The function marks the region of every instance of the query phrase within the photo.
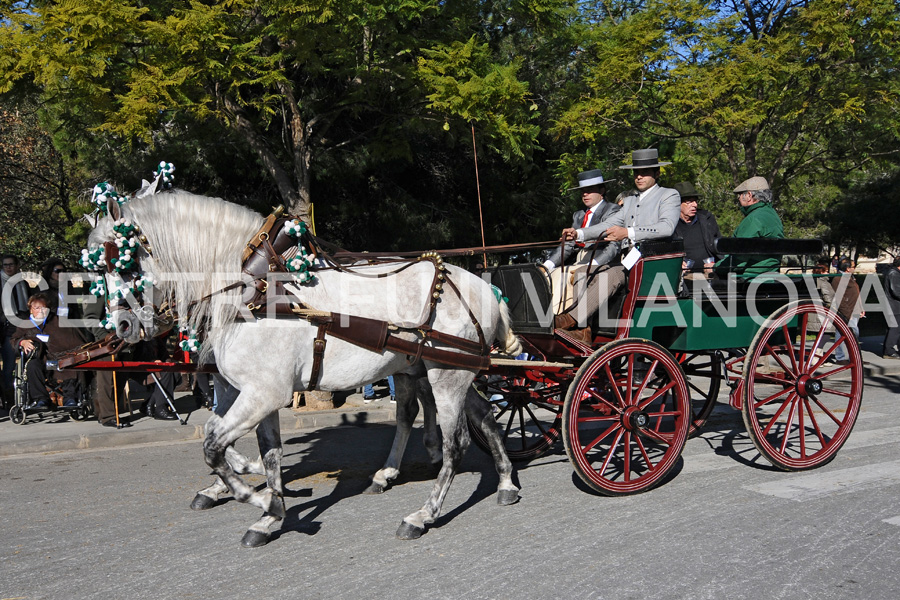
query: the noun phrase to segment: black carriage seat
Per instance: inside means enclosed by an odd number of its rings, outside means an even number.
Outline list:
[[[721,277],[708,280],[684,280],[686,296],[693,294],[695,286],[708,284],[714,294],[721,298],[745,298],[752,289],[753,296],[760,299],[773,298],[809,298],[816,294],[814,282],[811,286],[795,274],[790,276],[794,294],[788,288],[788,282],[783,277],[775,278],[780,272],[773,272],[752,276],[743,276],[739,273],[730,273],[728,277]],[[720,255],[745,255],[781,257],[786,256],[819,256],[824,250],[824,243],[818,239],[734,238],[717,238],[716,243],[716,252]],[[773,281],[766,281],[767,277]]]
[[[508,301],[512,328],[517,333],[527,334],[532,333],[553,333],[553,315],[550,309],[552,296],[547,278],[538,265],[531,263],[501,265],[489,271],[491,284],[499,288]]]

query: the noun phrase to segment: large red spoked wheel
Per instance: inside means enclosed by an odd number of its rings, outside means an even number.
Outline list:
[[[511,461],[527,461],[542,455],[559,439],[561,427],[560,417],[567,380],[557,378],[552,374],[543,374],[533,371],[526,371],[518,376],[492,375],[479,377],[473,384],[475,391],[491,404],[503,443]],[[471,438],[479,448],[490,454],[490,447],[484,434],[479,427],[468,421]]]
[[[835,312],[811,303],[794,302],[780,309],[767,319],[751,344],[744,365],[745,389],[742,408],[742,415],[749,434],[760,454],[781,469],[792,471],[810,469],[826,464],[834,457],[849,435],[855,423],[861,403],[863,384],[863,370],[860,352],[852,331]],[[835,350],[844,343],[848,358],[843,364],[832,362]],[[825,329],[832,325],[837,339]]]
[[[674,356],[679,363],[685,376],[689,389],[692,414],[692,421],[689,433],[690,438],[697,435],[706,423],[715,406],[721,383],[724,377],[724,359],[717,351],[700,353],[678,353]]]
[[[581,367],[569,389],[563,409],[563,437],[567,453],[579,477],[594,490],[605,495],[626,495],[645,491],[660,483],[675,465],[684,446],[692,419],[690,399],[684,375],[677,361],[662,347],[651,341],[627,338],[610,342],[591,355]]]

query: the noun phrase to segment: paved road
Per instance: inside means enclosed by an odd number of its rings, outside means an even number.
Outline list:
[[[736,412],[720,405],[706,434],[688,442],[678,476],[649,493],[619,499],[596,496],[577,483],[562,448],[518,469],[523,499],[516,506],[498,507],[492,496],[497,479],[488,460],[473,446],[445,502],[445,515],[420,541],[402,542],[393,537],[401,518],[424,503],[432,483],[420,435],[415,435],[400,484],[379,497],[359,494],[388,451],[393,432],[391,426],[339,427],[287,435],[285,460],[289,515],[275,541],[260,549],[242,549],[238,540],[260,511],[231,501],[201,514],[186,508],[195,491],[211,481],[196,441],[0,458],[0,598],[56,599],[233,598],[668,598],[897,598],[900,591],[900,432],[899,379],[895,377],[869,377],[861,415],[847,445],[831,464],[812,472],[790,474],[774,470],[759,460]]]

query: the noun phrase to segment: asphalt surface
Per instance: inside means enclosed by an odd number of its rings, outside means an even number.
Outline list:
[[[133,412],[122,412],[121,419],[131,425],[120,429],[101,427],[93,417],[86,421],[76,421],[62,411],[47,413],[41,418],[37,415],[29,415],[23,424],[17,425],[9,421],[7,410],[0,410],[0,457],[34,453],[106,448],[203,439],[203,425],[211,413],[206,408],[197,408],[193,395],[184,392],[176,394],[175,405],[185,424],[148,418],[138,412],[141,401],[133,402]],[[366,404],[359,393],[341,394],[337,396],[335,409],[316,411],[285,409],[280,410],[281,428],[283,433],[346,425],[393,423],[396,412],[386,395],[386,388],[375,386],[378,401]],[[881,337],[862,338],[860,343],[865,369],[866,378],[900,376],[900,361],[881,358]]]

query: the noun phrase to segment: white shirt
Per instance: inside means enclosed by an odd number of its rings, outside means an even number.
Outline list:
[[[587,224],[590,225],[594,212],[602,206],[605,201],[602,198],[598,203],[586,210]],[[549,271],[556,267],[558,265],[547,259],[542,265]],[[583,236],[580,229],[576,230],[578,238],[578,243],[583,243]],[[585,222],[583,217],[581,222]]]

